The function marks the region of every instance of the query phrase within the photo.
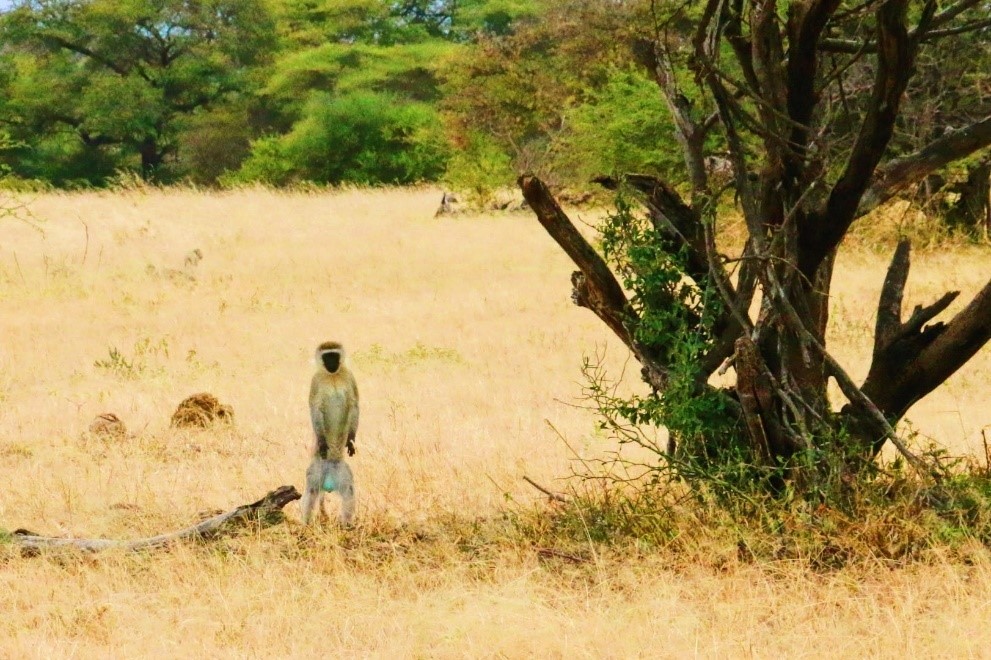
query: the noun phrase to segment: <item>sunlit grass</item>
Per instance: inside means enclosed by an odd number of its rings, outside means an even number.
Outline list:
[[[596,433],[594,416],[575,405],[581,392],[581,356],[604,352],[607,367],[636,388],[636,371],[619,344],[590,313],[570,305],[570,263],[527,214],[434,218],[438,190],[285,194],[258,190],[215,194],[138,190],[126,193],[44,194],[29,201],[38,229],[9,218],[0,225],[0,468],[7,484],[0,498],[0,527],[84,536],[135,537],[185,526],[201,511],[245,503],[284,483],[301,485],[310,439],[306,401],[313,347],[327,338],[345,342],[361,389],[362,414],[355,468],[361,526],[346,535],[333,528],[305,533],[295,524],[296,506],[288,506],[289,524],[205,547],[182,546],[160,554],[82,558],[0,559],[5,616],[0,619],[0,649],[13,657],[166,655],[282,657],[323,655],[569,657],[796,655],[981,655],[991,641],[987,625],[991,570],[979,552],[971,566],[937,562],[889,572],[860,567],[820,576],[799,562],[750,565],[716,542],[710,551],[719,560],[696,564],[663,552],[580,547],[581,563],[540,555],[505,514],[544,505],[544,497],[521,480],[524,475],[560,491],[576,457],[598,457],[614,448]],[[893,234],[865,233],[837,265],[830,343],[854,377],[866,374],[877,294]],[[991,355],[987,350],[909,414],[914,428],[958,453],[983,453],[981,431],[991,424],[985,383]],[[916,254],[905,306],[930,302],[950,288],[963,290],[952,315],[988,278],[986,251],[959,244]],[[169,417],[180,399],[207,390],[235,410],[235,426],[207,431],[170,430]],[[133,436],[119,441],[84,434],[94,415],[117,413]],[[194,281],[166,276],[195,247],[205,254]]]

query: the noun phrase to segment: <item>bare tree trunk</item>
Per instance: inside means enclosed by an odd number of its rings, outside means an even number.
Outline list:
[[[157,139],[153,137],[147,137],[139,144],[139,152],[141,160],[141,177],[146,181],[150,181],[154,179],[164,160],[164,154],[160,147]]]

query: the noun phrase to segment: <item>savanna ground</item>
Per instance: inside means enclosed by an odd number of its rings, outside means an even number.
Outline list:
[[[562,492],[578,458],[602,457],[614,448],[581,406],[581,356],[603,354],[612,373],[621,373],[627,356],[593,316],[569,303],[569,263],[529,214],[433,218],[440,193],[434,189],[324,194],[166,191],[40,195],[28,200],[35,225],[7,218],[0,226],[0,475],[0,528],[125,539],[180,528],[202,511],[249,502],[282,483],[301,485],[310,438],[306,399],[314,346],[327,338],[346,342],[362,393],[362,417],[355,468],[361,524],[347,533],[330,526],[306,534],[296,525],[297,505],[287,507],[290,522],[208,545],[183,544],[163,553],[0,557],[0,654],[4,657],[265,657],[334,655],[444,657],[983,656],[991,649],[991,562],[980,548],[964,563],[956,555],[903,564],[868,559],[834,571],[817,571],[801,559],[749,562],[717,535],[697,534],[693,552],[596,543],[568,551],[582,562],[538,552],[550,539],[530,539],[513,520],[553,515],[553,508],[522,476]],[[840,260],[833,307],[832,344],[855,377],[867,368],[877,294],[899,217],[869,228]],[[983,454],[982,430],[991,424],[986,385],[991,351],[986,351],[909,414],[915,430],[960,455]],[[986,250],[959,245],[917,251],[908,294],[911,305],[960,288],[966,301],[988,277]],[[202,431],[170,430],[168,418],[179,399],[207,390],[235,408],[235,426]],[[85,436],[90,419],[104,411],[120,415],[134,436],[113,442]],[[195,282],[166,274],[194,247],[205,253]],[[636,369],[628,366],[625,386],[634,387]]]

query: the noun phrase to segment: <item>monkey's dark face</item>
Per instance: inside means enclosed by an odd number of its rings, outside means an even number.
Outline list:
[[[336,351],[327,351],[321,353],[320,357],[324,368],[330,373],[336,373],[340,367],[341,359],[340,353]]]

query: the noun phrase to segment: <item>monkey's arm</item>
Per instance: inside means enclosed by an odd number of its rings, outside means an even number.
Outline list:
[[[322,413],[317,407],[311,410],[311,421],[314,433],[314,445],[313,454],[322,458],[326,458],[328,453],[328,445],[326,435],[324,432],[324,425]]]
[[[358,410],[356,406],[353,410],[354,410],[349,427],[346,443],[347,450],[349,456],[353,456],[356,452],[355,445],[356,434],[358,421]]]
[[[357,386],[352,383],[353,395],[353,404],[350,408],[350,412],[348,420],[348,432],[346,444],[347,451],[349,456],[353,456],[356,452],[355,443],[359,417],[359,410]]]

